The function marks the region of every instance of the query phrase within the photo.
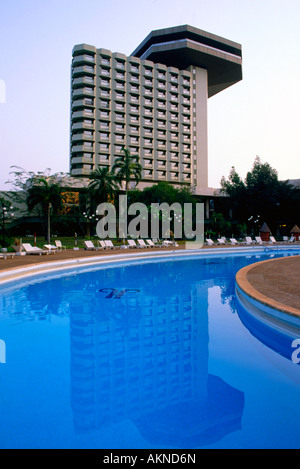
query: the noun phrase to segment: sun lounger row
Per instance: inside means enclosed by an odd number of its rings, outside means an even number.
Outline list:
[[[267,244],[273,244],[277,243],[276,239],[272,236],[270,236],[269,241],[263,241],[260,236],[254,238],[254,240],[250,237],[245,237],[245,241],[238,241],[234,238],[229,238],[229,240],[223,237],[224,238],[218,238],[216,242],[209,238],[206,238],[206,244],[210,246],[219,245],[247,245],[260,244],[258,245]],[[290,240],[289,240],[289,242],[294,242]]]
[[[292,243],[296,241],[296,237],[292,236],[290,238],[286,237],[283,237],[283,241],[277,241],[275,237],[274,236],[270,236],[268,241],[263,241],[260,236],[256,236],[255,239],[251,239],[253,238],[251,237],[246,236],[244,241],[238,241],[234,238],[229,238],[228,241],[225,237],[219,238],[218,238],[216,242],[209,238],[206,238],[206,242],[205,244],[213,246],[214,245],[262,245],[269,244],[288,243]]]
[[[84,246],[86,250],[93,250],[112,249],[121,248],[125,245],[125,248],[158,248],[174,246],[178,246],[177,242],[169,241],[163,241],[161,244],[150,239],[148,239],[145,241],[142,239],[138,239],[137,242],[134,240],[128,239],[126,244],[122,246],[115,246],[111,240],[98,240],[96,245],[91,241],[84,241]]]

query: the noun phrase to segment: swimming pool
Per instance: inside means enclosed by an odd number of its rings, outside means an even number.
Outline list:
[[[18,282],[3,284],[0,290],[0,336],[6,347],[6,361],[0,364],[0,448],[142,448],[146,449],[201,448],[300,448],[300,367],[291,361],[293,338],[283,331],[273,331],[248,313],[235,298],[235,274],[242,267],[260,260],[297,254],[293,251],[248,250],[244,252],[184,256],[176,255],[165,258],[124,260],[115,265],[93,265],[28,277]]]

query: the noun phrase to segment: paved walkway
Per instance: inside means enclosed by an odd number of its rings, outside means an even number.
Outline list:
[[[237,280],[240,287],[250,296],[257,299],[262,302],[282,311],[293,315],[300,316],[300,255],[290,257],[275,259],[259,262],[244,268],[237,275]]]

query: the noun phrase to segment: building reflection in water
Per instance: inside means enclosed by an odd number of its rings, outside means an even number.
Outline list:
[[[70,303],[71,363],[71,395],[75,429],[78,433],[93,431],[127,419],[131,420],[144,438],[149,444],[166,445],[181,448],[194,448],[214,443],[229,433],[240,429],[244,403],[244,394],[226,383],[220,378],[208,373],[208,289],[215,284],[204,273],[212,268],[203,266],[203,279],[191,282],[194,272],[189,268],[186,272],[182,268],[180,275],[172,266],[162,263],[153,267],[153,272],[141,277],[142,273],[136,265],[135,275],[128,276],[127,268],[112,269],[106,273],[105,281],[97,280],[90,282],[84,291],[74,289]],[[124,289],[137,291],[127,291],[118,298],[116,294]]]

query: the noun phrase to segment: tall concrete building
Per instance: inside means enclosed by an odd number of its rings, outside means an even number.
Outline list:
[[[241,45],[187,25],[151,32],[130,56],[85,44],[76,45],[73,49],[72,69],[71,122],[71,146],[70,171],[72,176],[87,177],[99,166],[112,166],[116,158],[122,155],[122,147],[128,148],[132,155],[138,155],[143,169],[140,188],[162,181],[167,181],[178,186],[185,185],[191,186],[196,194],[209,194],[208,181],[207,99],[242,79],[242,60]]]

